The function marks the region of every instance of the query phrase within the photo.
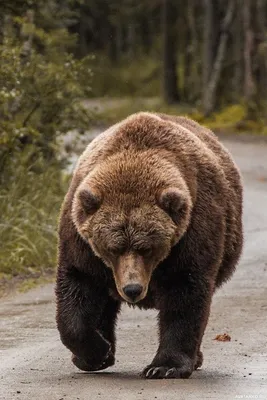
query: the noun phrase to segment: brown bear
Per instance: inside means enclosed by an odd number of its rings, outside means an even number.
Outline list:
[[[242,246],[242,187],[238,170],[227,150],[222,146],[212,132],[187,118],[140,112],[111,127],[91,142],[80,158],[62,208],[59,231],[59,255],[56,290],[57,302],[57,324],[62,342],[72,353],[72,361],[81,370],[94,371],[106,368],[115,363],[115,324],[122,301],[147,309],[152,308],[159,310],[159,346],[152,363],[144,369],[142,375],[146,378],[188,378],[193,370],[201,366],[203,359],[200,347],[209,314],[212,296],[215,290],[232,275],[240,255]]]

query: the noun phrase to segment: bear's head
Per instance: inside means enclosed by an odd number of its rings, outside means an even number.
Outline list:
[[[96,255],[103,260],[106,266],[112,269],[117,289],[120,295],[128,302],[135,303],[145,298],[153,271],[169,254],[172,248],[184,234],[189,224],[192,206],[192,202],[189,190],[178,169],[172,164],[153,152],[147,151],[134,153],[126,151],[110,157],[87,175],[76,191],[72,208],[72,218],[79,233],[90,246]]]

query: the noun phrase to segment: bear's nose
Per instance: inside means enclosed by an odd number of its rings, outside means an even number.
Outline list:
[[[124,294],[130,299],[133,301],[142,293],[143,289],[143,287],[139,284],[128,284],[130,285],[126,285],[123,289]]]

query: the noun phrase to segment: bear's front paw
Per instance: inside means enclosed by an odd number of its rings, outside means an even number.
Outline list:
[[[194,362],[188,357],[184,355],[181,355],[174,358],[168,358],[164,357],[161,361],[159,358],[155,359],[152,363],[145,368],[141,374],[143,378],[150,379],[174,379],[172,378],[181,379],[185,379],[189,378],[193,371],[194,367]]]
[[[75,366],[81,370],[86,371],[99,371],[107,368],[115,364],[115,357],[111,349],[111,347],[103,360],[102,360],[98,363],[93,363],[89,361],[91,360],[87,360],[80,358],[73,354],[72,357],[72,361]]]

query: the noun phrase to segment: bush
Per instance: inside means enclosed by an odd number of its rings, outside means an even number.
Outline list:
[[[38,154],[49,159],[55,157],[55,145],[57,136],[73,128],[80,129],[87,127],[90,121],[90,116],[81,104],[81,100],[89,95],[91,88],[90,84],[92,75],[90,67],[91,58],[87,57],[81,60],[75,60],[73,56],[65,51],[59,51],[59,45],[68,34],[60,29],[57,33],[49,34],[40,29],[32,28],[34,37],[38,40],[38,45],[42,44],[42,53],[33,48],[25,61],[22,56],[23,44],[11,36],[6,38],[0,48],[0,133],[0,157],[1,163],[0,168],[3,172],[6,163],[13,157],[20,157],[19,152],[26,146],[33,146],[38,150]],[[33,160],[29,159],[30,165]]]
[[[28,170],[23,166],[19,166],[13,179],[0,193],[1,212],[0,227],[0,257],[1,261],[0,270],[2,276],[9,277],[20,275],[39,275],[52,270],[55,266],[56,260],[56,229],[59,209],[66,189],[66,180],[64,181],[61,171],[54,166],[47,167],[42,173],[37,174],[29,169]]]
[[[58,146],[58,136],[74,128],[81,131],[89,127],[91,116],[82,106],[82,100],[90,95],[92,78],[91,65],[92,56],[77,60],[70,52],[76,39],[61,27],[46,30],[30,20],[31,12],[24,17],[12,17],[0,43],[0,205],[1,209],[0,220],[0,277],[13,277],[19,275],[41,274],[54,268],[56,253],[56,233],[59,208],[66,190],[66,175],[62,171],[63,162]]]

